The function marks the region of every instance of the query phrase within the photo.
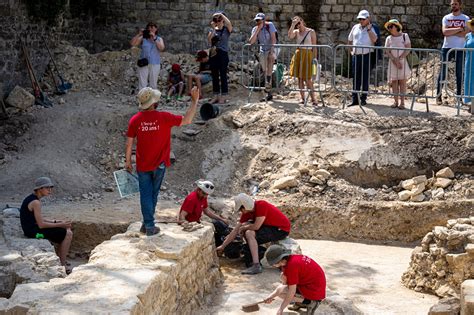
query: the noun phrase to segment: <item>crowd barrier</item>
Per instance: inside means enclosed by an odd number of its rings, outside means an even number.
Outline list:
[[[364,94],[407,98],[411,101],[410,112],[412,112],[416,100],[426,103],[426,112],[430,111],[428,100],[440,98],[442,89],[447,91],[451,85],[446,83],[451,80],[448,72],[438,89],[438,81],[442,68],[450,61],[443,61],[442,51],[435,49],[413,48],[390,48],[375,46],[338,45],[334,47],[327,45],[276,44],[272,46],[278,54],[273,69],[273,90],[279,92],[286,90],[305,93],[305,105],[311,90],[318,94],[324,106],[324,94],[332,89],[343,94],[343,108],[349,97],[354,94],[360,102],[360,97]],[[245,44],[242,49],[242,71],[241,84],[249,90],[249,102],[253,91],[265,91],[265,76],[258,59],[262,57],[259,53],[261,47],[267,48],[263,45],[255,45]],[[302,49],[316,51],[316,56],[313,66],[298,70],[305,70],[304,76],[310,76],[314,88],[310,90],[306,84],[302,87],[296,78],[291,75],[290,70],[296,52]],[[403,53],[407,56],[406,60],[409,66],[401,69],[394,65],[388,70],[395,56]],[[398,79],[406,77],[406,91],[402,92],[390,82],[394,79]],[[458,99],[472,97],[472,89],[466,95],[464,87],[463,93],[454,93]],[[464,54],[469,53],[474,55],[473,49],[460,49]],[[472,84],[474,70],[468,77],[467,84]],[[354,89],[356,79],[363,80]],[[454,54],[457,50],[450,50],[447,55]],[[352,49],[359,56],[355,57],[351,53]],[[458,116],[460,107],[458,103]],[[354,76],[355,70],[358,75]],[[368,87],[366,92],[364,86]],[[463,78],[465,73],[463,69]]]
[[[461,107],[463,103],[470,104],[472,109],[474,106],[474,48],[453,48],[448,50],[446,55],[443,59],[442,68],[445,80],[442,80],[443,90],[454,95],[457,102],[457,115],[459,115]],[[454,68],[454,71],[448,71],[450,67]],[[454,81],[454,84],[448,84]]]

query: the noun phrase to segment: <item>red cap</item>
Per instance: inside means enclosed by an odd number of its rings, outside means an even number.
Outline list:
[[[178,64],[173,64],[171,68],[173,72],[179,72],[180,70],[180,65]]]

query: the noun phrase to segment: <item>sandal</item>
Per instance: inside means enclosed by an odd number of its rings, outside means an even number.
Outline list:
[[[306,103],[304,102],[306,101],[302,100],[297,104],[303,105]]]
[[[312,101],[312,105],[316,107],[318,106],[318,102],[316,101]]]
[[[405,109],[405,108],[404,104],[402,104],[397,107],[401,110]]]
[[[395,103],[390,106],[392,108],[397,108],[398,106],[399,105]]]

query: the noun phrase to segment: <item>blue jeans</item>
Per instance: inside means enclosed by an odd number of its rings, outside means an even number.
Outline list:
[[[451,62],[454,58],[456,65],[455,64],[456,81],[456,95],[461,95],[462,77],[463,59],[464,61],[463,51],[457,51],[449,55],[449,59]],[[445,64],[443,63],[438,77],[437,84],[437,95],[441,96],[441,81],[444,81],[446,77],[447,68]],[[442,48],[442,61],[444,62],[447,61],[447,54],[450,48]]]
[[[140,195],[140,200],[141,210],[143,218],[143,222],[146,229],[154,229],[154,217],[156,205],[158,200],[158,196],[160,189],[165,173],[166,168],[164,162],[158,167],[154,171],[138,172],[138,176]]]
[[[369,87],[370,62],[370,53],[365,54],[352,55],[353,86],[353,90],[358,91],[362,90],[367,92]],[[352,104],[359,104],[358,93],[352,93]],[[362,102],[367,100],[367,93],[361,93],[360,98]]]

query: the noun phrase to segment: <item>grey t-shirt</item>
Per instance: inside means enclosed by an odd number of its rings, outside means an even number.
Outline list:
[[[219,41],[217,42],[216,47],[217,48],[226,52],[230,51],[229,50],[229,46],[228,43],[229,41],[230,33],[226,26],[225,26],[220,30],[214,30],[214,36],[218,36],[219,37]]]
[[[270,51],[272,42],[271,41],[271,34],[277,32],[276,28],[272,22],[264,22],[266,23],[260,31],[258,35],[257,36],[257,42],[259,45],[263,45],[265,46],[260,46],[260,52],[265,52]],[[257,30],[257,26],[255,26],[252,30],[252,37],[254,34]],[[267,46],[264,45],[269,45]]]

